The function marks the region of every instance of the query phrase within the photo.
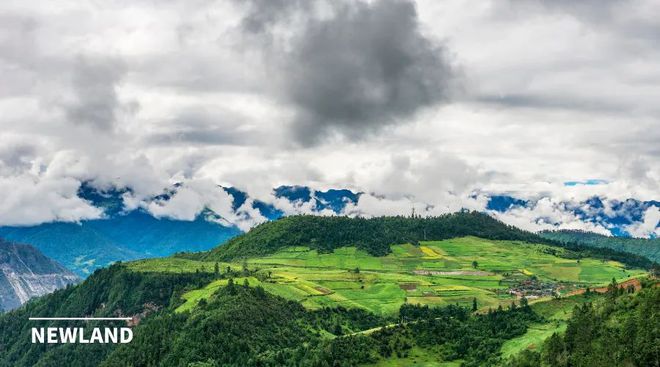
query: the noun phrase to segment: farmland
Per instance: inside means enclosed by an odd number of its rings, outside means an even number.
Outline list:
[[[556,248],[513,241],[499,241],[470,237],[463,237],[441,241],[423,241],[417,246],[406,244],[392,246],[392,252],[386,256],[376,257],[354,247],[341,247],[330,253],[319,253],[306,247],[289,247],[267,256],[247,259],[238,263],[218,263],[222,272],[225,268],[242,269],[243,263],[256,272],[249,280],[250,285],[260,285],[269,293],[300,302],[310,310],[328,306],[358,307],[382,315],[394,315],[404,302],[437,306],[457,303],[469,307],[475,298],[481,310],[509,304],[517,298],[509,293],[510,286],[530,279],[554,286],[557,292],[565,293],[580,287],[592,287],[606,284],[613,278],[624,280],[644,274],[643,270],[627,269],[620,263],[584,258],[578,260],[561,257]],[[215,262],[173,258],[129,262],[129,266],[133,271],[174,272],[214,272]],[[226,280],[218,280],[202,289],[193,290],[183,295],[184,303],[177,311],[189,310],[201,300],[207,298],[219,287],[226,284]],[[244,278],[237,278],[235,283],[242,284]]]

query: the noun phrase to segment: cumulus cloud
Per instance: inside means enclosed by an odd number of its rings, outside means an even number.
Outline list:
[[[6,194],[0,195],[0,222],[4,225],[28,225],[56,221],[73,222],[85,219],[93,219],[102,217],[102,211],[76,196],[80,182],[74,179],[65,178],[38,177],[27,175],[0,177],[0,191]]]
[[[517,207],[509,210],[503,213],[495,212],[491,212],[491,214],[505,223],[527,230],[535,232],[545,230],[583,230],[607,235],[611,235],[610,231],[606,228],[599,224],[585,221],[580,218],[572,211],[567,209],[563,203],[558,203],[551,198],[543,198],[532,205],[524,207]]]
[[[238,210],[234,211],[232,207],[233,197],[216,184],[208,180],[193,180],[183,183],[177,187],[174,194],[166,199],[159,199],[152,201],[142,201],[139,205],[143,207],[156,217],[165,217],[174,219],[191,221],[197,219],[199,215],[203,215],[206,209],[212,210],[213,214],[205,219],[216,221],[225,226],[236,226],[245,231],[257,224],[266,220],[258,211],[247,207],[252,205],[252,200],[242,205]]]
[[[635,223],[626,227],[626,231],[635,237],[640,237],[645,238],[652,237],[656,237],[660,236],[660,207],[652,206],[647,209],[644,214],[644,217],[642,222]]]
[[[163,3],[111,1],[88,7],[72,0],[46,3],[0,1],[0,132],[0,180],[5,186],[0,193],[0,225],[92,218],[99,213],[74,197],[77,184],[84,181],[102,188],[131,188],[124,200],[127,208],[145,208],[157,215],[189,220],[212,207],[244,229],[261,219],[246,202],[236,214],[228,211],[231,200],[217,191],[217,185],[240,187],[256,199],[271,203],[286,213],[313,212],[310,204],[285,202],[272,196],[272,188],[281,185],[307,185],[318,189],[347,188],[366,193],[345,212],[351,215],[408,214],[412,206],[428,215],[466,208],[484,209],[488,193],[505,193],[536,201],[546,197],[550,201],[509,213],[508,221],[536,229],[572,226],[600,231],[573,214],[561,203],[580,203],[595,195],[605,199],[606,210],[614,210],[613,199],[658,200],[660,175],[658,60],[658,2],[650,0],[583,2],[529,0],[510,2],[496,0],[474,3],[446,0],[302,1],[266,0],[168,1]],[[172,203],[148,200],[181,181],[185,186]],[[606,180],[602,185],[566,187],[564,181]],[[652,224],[640,224],[630,232],[651,234]]]

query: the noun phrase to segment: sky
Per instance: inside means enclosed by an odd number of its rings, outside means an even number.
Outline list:
[[[583,201],[595,195],[608,200],[660,200],[660,28],[660,2],[644,0],[616,1],[499,0],[472,2],[448,0],[247,0],[204,0],[8,1],[0,4],[0,225],[27,225],[53,221],[78,221],[103,216],[101,211],[75,195],[83,181],[101,188],[131,188],[126,207],[142,207],[156,215],[190,220],[207,206],[229,216],[231,198],[216,185],[236,186],[256,198],[282,206],[289,212],[306,212],[272,197],[272,188],[281,185],[304,185],[319,189],[346,188],[365,193],[350,211],[362,215],[407,214],[413,204],[424,214],[433,215],[466,208],[484,210],[488,195],[503,194],[539,200],[540,205],[499,214],[502,220],[532,230],[547,228],[538,217],[552,218],[563,227],[600,231],[604,229],[578,220],[562,203]],[[642,237],[659,234],[660,209],[651,206],[631,231]],[[147,201],[177,183],[184,183],[184,192],[165,205]]]

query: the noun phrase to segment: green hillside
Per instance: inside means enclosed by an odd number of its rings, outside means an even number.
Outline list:
[[[562,231],[549,231],[541,232],[540,237],[565,243],[578,243],[590,247],[605,248],[623,252],[627,252],[643,256],[657,263],[660,263],[660,238],[652,239],[613,237],[601,235],[596,233],[573,230],[566,230]]]
[[[251,285],[260,285],[269,293],[300,302],[309,309],[340,306],[361,308],[377,314],[388,315],[395,314],[403,303],[437,306],[456,304],[468,306],[476,299],[479,308],[487,309],[509,304],[517,298],[509,293],[511,289],[521,289],[530,298],[551,298],[553,294],[564,294],[580,288],[606,285],[613,278],[624,280],[646,274],[642,269],[628,269],[621,263],[588,258],[576,260],[574,252],[549,246],[512,241],[487,240],[475,237],[463,237],[441,241],[421,241],[418,246],[404,244],[391,246],[391,253],[385,256],[375,257],[355,247],[338,248],[333,253],[321,253],[307,247],[286,247],[273,254],[252,258],[236,263],[218,263],[219,270],[225,271],[228,266],[236,270],[244,266],[255,271],[255,275],[249,281]],[[129,264],[129,268],[137,271],[214,272],[214,262],[174,258],[141,261]],[[188,309],[227,281],[221,280],[203,290],[191,292],[183,309]]]
[[[646,270],[611,259],[623,254],[571,246],[559,247],[528,232],[517,230],[475,213],[461,213],[437,218],[317,219],[301,216],[268,223],[210,252],[116,264],[95,272],[84,282],[32,301],[15,311],[0,316],[0,367],[11,366],[267,366],[388,366],[411,365],[442,366],[498,366],[539,344],[554,333],[568,330],[572,305],[605,297],[597,294],[573,296],[584,289],[607,285],[613,278],[620,281],[647,276]],[[136,321],[134,342],[124,345],[30,344],[29,331],[33,325],[28,316],[132,316]],[[101,326],[97,323],[66,322],[66,326]],[[41,326],[62,325],[55,322],[41,322]],[[405,229],[395,230],[398,222]]]
[[[545,367],[592,366],[610,367],[627,366],[660,366],[660,287],[655,286],[644,289],[637,293],[631,294],[622,289],[608,292],[607,296],[584,302],[574,308],[564,327],[565,332],[553,334],[532,348],[526,349],[506,363],[506,367],[540,366]]]
[[[353,246],[375,256],[382,256],[391,252],[390,246],[405,243],[416,243],[420,241],[440,240],[466,236],[473,236],[497,240],[508,240],[547,243],[551,242],[533,234],[502,223],[485,214],[474,212],[460,212],[436,217],[421,218],[399,217],[355,218],[332,216],[328,217],[307,215],[286,217],[259,225],[245,234],[232,239],[225,244],[205,253],[193,256],[198,259],[223,260],[271,254],[285,247],[305,246],[326,253],[342,247]]]

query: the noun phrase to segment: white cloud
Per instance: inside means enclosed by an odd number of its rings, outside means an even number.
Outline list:
[[[632,197],[647,201],[660,198],[660,111],[656,102],[660,98],[657,36],[658,2],[641,0],[572,6],[567,2],[532,1],[508,2],[496,0],[469,4],[461,0],[416,1],[416,12],[391,17],[409,22],[401,34],[420,46],[401,55],[418,55],[430,45],[441,45],[461,87],[451,92],[452,100],[430,98],[420,109],[415,103],[386,124],[380,124],[378,112],[369,114],[373,133],[346,140],[350,130],[319,127],[310,133],[317,146],[297,147],[291,130],[310,109],[301,99],[327,95],[321,88],[331,84],[296,80],[296,70],[280,70],[302,61],[309,73],[324,69],[297,59],[273,59],[301,55],[307,34],[299,34],[307,12],[301,10],[291,22],[276,22],[278,35],[292,42],[268,45],[289,48],[262,53],[266,44],[248,46],[241,31],[245,13],[243,4],[229,0],[169,1],[155,6],[153,2],[116,0],[90,5],[71,0],[48,4],[31,0],[0,3],[0,116],[0,206],[0,224],[25,224],[61,219],[74,221],[97,216],[98,212],[73,196],[79,182],[89,180],[100,187],[130,187],[134,194],[125,198],[127,208],[146,207],[156,215],[190,219],[209,206],[243,228],[262,220],[246,203],[239,214],[229,212],[231,201],[214,187],[218,184],[238,187],[288,213],[308,213],[311,205],[296,205],[272,198],[271,188],[284,184],[308,185],[315,188],[343,187],[366,193],[352,211],[370,215],[408,213],[412,205],[431,214],[467,208],[484,209],[484,195],[473,198],[473,193],[506,192],[522,198],[551,198],[536,209],[513,211],[506,220],[533,229],[548,228],[550,222],[593,229],[556,206],[563,201],[581,201],[595,195],[622,200]],[[367,78],[350,78],[349,90],[360,91],[354,80],[376,81],[377,90],[360,95],[379,97],[378,101],[401,100],[376,93],[397,91],[374,73]],[[376,34],[369,36],[386,43],[356,60],[372,60],[384,70],[394,58],[376,51],[399,51]],[[149,204],[144,201],[179,181],[187,183],[171,203]],[[563,182],[596,178],[607,180],[607,185],[565,187]],[[319,116],[342,116],[315,98],[312,111]],[[338,47],[348,58],[359,44],[344,37]],[[419,84],[398,84],[407,95],[420,95]],[[352,20],[370,10],[367,6],[338,20]],[[360,77],[362,69],[340,63]],[[341,89],[341,78],[333,79],[331,85]],[[649,233],[649,227],[640,225],[639,233]],[[313,45],[326,49],[323,38]],[[536,223],[538,217],[546,218],[548,223]],[[414,9],[399,0],[402,9]],[[282,86],[305,88],[281,90]],[[312,87],[313,94],[300,93]]]
[[[67,222],[98,218],[102,217],[102,211],[76,196],[80,182],[70,178],[59,178],[37,177],[26,175],[7,177],[0,177],[0,192],[6,193],[0,196],[0,223],[7,225],[28,225],[56,221],[63,221]]]
[[[559,203],[550,198],[542,198],[533,205],[525,207],[516,207],[504,213],[494,212],[490,213],[505,223],[530,231],[535,232],[545,230],[580,230],[589,231],[606,235],[611,235],[610,231],[606,228],[598,224],[583,221],[571,211],[564,207],[562,203]]]
[[[643,222],[635,223],[625,227],[626,231],[635,237],[639,237],[646,238],[653,236],[657,237],[660,236],[660,208],[653,206],[647,209],[644,214]]]

